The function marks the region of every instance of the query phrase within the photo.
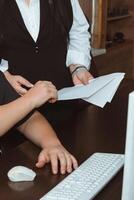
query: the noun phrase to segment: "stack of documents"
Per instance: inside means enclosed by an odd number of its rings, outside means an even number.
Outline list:
[[[78,99],[82,99],[88,102],[103,108],[107,102],[111,102],[113,97],[116,92],[118,88],[120,83],[124,77],[125,75],[125,73],[113,73],[111,74],[110,74],[98,77],[91,80],[89,82],[87,85],[79,85],[71,87],[64,88],[58,91],[58,100],[67,100]]]

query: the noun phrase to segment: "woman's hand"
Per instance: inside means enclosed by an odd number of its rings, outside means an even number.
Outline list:
[[[13,75],[11,74],[7,71],[3,74],[5,74],[5,76],[8,81],[17,92],[19,94],[22,96],[23,95],[28,92],[27,91],[25,88],[22,87],[24,86],[28,88],[34,87],[33,86],[33,84],[32,84],[27,80],[21,76],[17,75]]]
[[[85,85],[88,84],[89,80],[93,79],[93,77],[91,73],[89,71],[84,68],[79,68],[81,69],[74,71],[76,72],[72,74],[72,78],[74,85],[83,84]],[[79,66],[77,65],[72,65],[71,64],[70,69],[71,74],[75,69],[75,68]]]
[[[30,102],[35,106],[32,107],[37,108],[39,107],[48,101],[50,103],[55,103],[57,100],[58,96],[56,87],[50,82],[48,81],[38,81],[24,96],[26,97],[27,96]]]
[[[81,68],[81,70],[75,73],[72,77],[74,85],[83,84],[85,85],[88,84],[89,80],[93,79],[93,75],[92,77],[91,73],[87,72],[89,71],[83,70]]]
[[[58,163],[60,163],[60,173],[63,174],[67,173],[71,173],[74,168],[75,170],[78,166],[78,164],[76,160],[73,155],[72,155],[60,144],[56,145],[51,145],[43,149],[39,155],[38,160],[37,164],[36,162],[36,167],[40,168],[44,166],[45,164],[50,162],[51,164],[53,174],[57,174],[58,172]]]

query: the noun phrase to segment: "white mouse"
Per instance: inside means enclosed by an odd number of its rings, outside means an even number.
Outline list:
[[[22,166],[16,166],[14,167],[8,171],[7,175],[10,181],[16,182],[27,181],[33,181],[36,175],[36,173],[32,170],[26,167]]]

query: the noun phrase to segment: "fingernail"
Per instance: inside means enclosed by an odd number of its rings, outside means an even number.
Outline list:
[[[53,173],[56,174],[57,174],[57,170],[53,170]]]
[[[40,164],[36,163],[36,167],[40,166],[38,165]]]
[[[72,171],[72,169],[68,169],[68,173],[71,173]]]
[[[28,84],[28,87],[33,87],[35,85],[31,84]]]
[[[22,93],[25,94],[28,92],[25,90],[23,90]]]
[[[65,171],[63,169],[61,173],[64,175],[65,173]]]
[[[73,168],[77,169],[78,167],[78,165],[74,165],[76,166]]]

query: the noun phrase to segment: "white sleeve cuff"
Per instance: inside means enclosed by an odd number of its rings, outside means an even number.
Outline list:
[[[69,66],[73,64],[78,64],[83,65],[88,69],[90,68],[91,60],[91,56],[89,55],[85,55],[84,53],[73,50],[68,50],[67,55],[66,65]]]
[[[7,61],[3,59],[2,58],[0,65],[0,71],[4,72],[8,70],[8,61]]]

